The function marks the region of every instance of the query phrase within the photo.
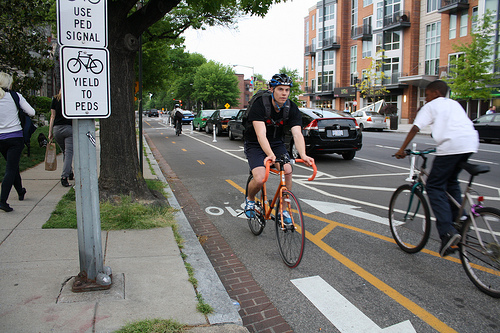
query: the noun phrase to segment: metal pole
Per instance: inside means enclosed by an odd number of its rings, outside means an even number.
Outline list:
[[[75,279],[72,290],[77,292],[106,289],[111,288],[111,268],[103,266],[103,259],[98,184],[95,127],[94,119],[73,119],[73,140],[76,144],[74,145],[75,187],[77,222],[80,267],[80,272]]]

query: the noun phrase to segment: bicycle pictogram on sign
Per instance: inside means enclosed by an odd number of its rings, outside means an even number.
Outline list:
[[[68,70],[72,73],[79,73],[83,65],[88,73],[89,69],[93,74],[100,74],[103,70],[104,67],[102,62],[98,59],[92,59],[92,54],[88,53],[85,51],[78,51],[78,58],[70,58],[67,63]],[[84,53],[84,55],[81,54]]]

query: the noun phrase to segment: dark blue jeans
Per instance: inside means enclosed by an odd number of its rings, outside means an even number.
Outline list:
[[[458,180],[458,175],[462,169],[458,165],[462,162],[466,162],[472,153],[466,153],[464,154],[448,155],[435,157],[431,171],[427,181],[426,189],[433,212],[436,219],[436,224],[438,232],[441,238],[447,233],[453,231],[453,222],[456,218],[458,213],[458,209],[449,199],[446,193],[447,191],[457,202],[461,203],[462,197],[460,186]]]
[[[22,188],[22,183],[20,174],[19,169],[19,163],[20,159],[24,146],[23,137],[19,138],[13,138],[2,140],[0,140],[0,151],[6,161],[6,168],[4,178],[2,182],[1,187],[0,202],[6,203],[10,193],[12,186],[14,186],[17,192],[21,194]]]

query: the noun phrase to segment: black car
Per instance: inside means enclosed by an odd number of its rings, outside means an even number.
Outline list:
[[[352,160],[355,156],[356,152],[362,148],[362,133],[355,119],[351,117],[347,117],[339,113],[335,112],[303,108],[299,108],[302,115],[302,131],[306,145],[306,151],[307,155],[336,153],[341,155],[346,160]],[[285,142],[287,149],[294,158],[298,158],[299,156],[294,144],[291,129],[285,130]]]
[[[237,115],[239,109],[225,109],[221,110],[217,110],[207,119],[205,129],[206,133],[211,133],[213,130],[213,125],[215,124],[216,135],[220,135],[228,130],[228,123],[231,119]]]
[[[159,117],[159,113],[157,109],[151,109],[150,111],[149,109],[148,116],[149,117]]]
[[[245,131],[245,127],[242,122],[243,121],[243,117],[246,113],[246,109],[241,109],[233,120],[232,118],[228,123],[228,135],[230,140],[234,140],[237,138],[241,138],[243,139]]]
[[[493,113],[495,114],[490,114],[484,115],[473,120],[474,128],[478,131],[480,140],[482,140],[487,143],[488,143],[494,140],[500,140],[500,114]]]

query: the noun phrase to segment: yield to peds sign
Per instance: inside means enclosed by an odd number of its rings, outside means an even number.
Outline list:
[[[61,48],[61,58],[60,60],[62,68],[62,97],[63,115],[67,118],[106,118],[110,116],[110,90],[108,69],[109,55],[107,49],[97,49],[65,46]]]
[[[107,0],[57,0],[58,31],[58,41],[61,46],[77,46],[101,48],[107,47]]]

